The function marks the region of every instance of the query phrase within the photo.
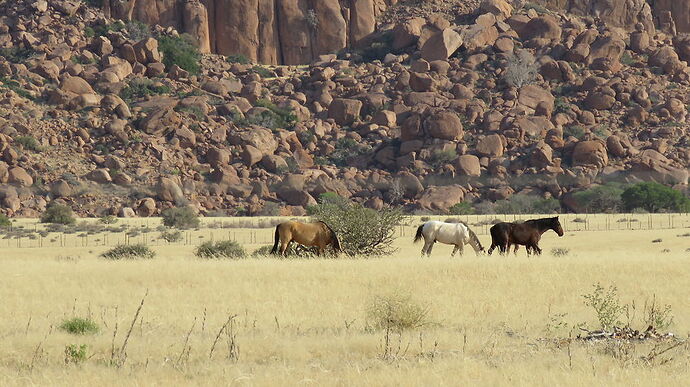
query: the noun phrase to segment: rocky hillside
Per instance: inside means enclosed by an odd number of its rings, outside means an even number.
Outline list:
[[[297,0],[291,1],[262,0],[93,0],[101,4],[106,15],[125,20],[135,19],[148,24],[171,27],[195,36],[203,53],[211,52],[225,55],[240,54],[264,64],[307,64],[321,55],[370,44],[371,34],[389,27],[391,23],[398,23],[416,17],[441,16],[454,23],[476,9],[480,0],[414,0],[408,1],[388,0]],[[608,25],[632,31],[636,23],[642,23],[648,32],[653,32],[656,24],[667,30],[690,34],[690,2],[666,0],[534,0],[534,4],[540,4],[556,11],[566,11],[575,15],[596,17]]]
[[[2,211],[14,216],[37,216],[51,200],[65,202],[82,215],[151,216],[170,206],[190,204],[204,214],[303,214],[321,193],[333,192],[376,209],[392,203],[418,212],[444,212],[461,201],[488,208],[496,201],[530,197],[559,199],[566,209],[578,209],[569,194],[602,182],[652,180],[687,188],[690,155],[688,125],[690,39],[673,28],[636,23],[632,32],[596,18],[557,13],[533,5],[517,9],[502,0],[490,0],[451,21],[448,15],[462,11],[451,2],[441,11],[392,8],[378,20],[391,19],[368,37],[368,45],[338,55],[322,54],[308,66],[260,66],[212,54],[199,58],[177,55],[187,44],[173,28],[151,27],[108,19],[100,9],[75,0],[22,0],[0,2],[0,204]]]

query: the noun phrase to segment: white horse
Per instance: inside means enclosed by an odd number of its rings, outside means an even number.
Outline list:
[[[447,244],[455,245],[451,256],[453,256],[459,251],[462,256],[465,244],[470,244],[478,255],[485,251],[476,235],[465,223],[448,223],[437,221],[429,221],[418,227],[414,240],[414,242],[418,242],[423,237],[425,242],[421,252],[422,256],[431,254],[432,249],[435,242]]]

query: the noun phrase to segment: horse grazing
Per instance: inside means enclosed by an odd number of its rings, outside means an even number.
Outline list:
[[[509,223],[505,222],[497,223],[490,228],[490,232],[492,239],[492,243],[487,253],[490,255],[495,248],[498,247],[500,254],[505,254],[510,248],[512,244],[516,245],[515,252],[520,244],[526,246],[527,254],[533,253],[540,255],[542,251],[537,245],[540,240],[543,233],[549,230],[556,232],[559,236],[563,236],[564,232],[557,216],[551,218],[546,218],[530,220],[523,222]]]
[[[485,251],[476,235],[465,223],[448,223],[437,221],[429,221],[418,227],[414,240],[415,243],[424,238],[424,245],[422,249],[422,256],[431,254],[434,242],[455,245],[451,256],[454,256],[458,250],[462,256],[465,244],[470,244],[477,254]]]
[[[287,221],[277,225],[275,232],[275,242],[270,254],[276,254],[285,255],[290,243],[293,241],[304,246],[318,248],[318,255],[322,255],[328,245],[332,245],[335,253],[341,252],[341,246],[338,238],[335,232],[325,223],[321,221],[310,223],[304,223],[296,221]]]

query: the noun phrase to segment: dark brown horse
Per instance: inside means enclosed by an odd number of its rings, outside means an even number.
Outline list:
[[[490,255],[495,248],[499,248],[500,254],[504,254],[509,250],[511,245],[516,245],[517,252],[517,245],[522,245],[526,246],[528,256],[532,252],[540,256],[542,250],[537,246],[543,233],[551,229],[561,237],[564,233],[558,217],[546,218],[530,220],[519,223],[510,223],[504,222],[498,223],[490,228],[492,243],[487,252]]]
[[[323,254],[327,246],[332,245],[336,254],[341,251],[340,243],[336,234],[328,225],[323,222],[319,221],[311,223],[305,223],[294,221],[287,221],[277,225],[275,232],[275,242],[270,254],[276,254],[285,255],[290,243],[293,241],[301,245],[309,247],[317,247],[319,256]]]

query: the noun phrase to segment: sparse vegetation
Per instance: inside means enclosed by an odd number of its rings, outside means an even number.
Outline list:
[[[183,239],[182,232],[178,230],[167,230],[161,233],[161,239],[162,239],[169,243],[179,242]]]
[[[449,210],[449,214],[454,215],[469,215],[474,214],[474,209],[471,204],[472,203],[466,202],[461,202],[452,206]]]
[[[573,197],[580,207],[587,213],[612,213],[619,212],[622,208],[622,203],[621,194],[623,193],[624,189],[623,185],[618,183],[607,183],[607,184],[596,186],[592,188],[574,193]]]
[[[502,214],[551,214],[560,212],[560,202],[557,200],[552,198],[546,199],[531,195],[518,194],[510,197],[509,199],[497,201],[493,209],[493,213]]]
[[[251,62],[245,55],[239,54],[232,54],[227,56],[227,60],[229,63],[246,64],[250,64]]]
[[[517,50],[508,57],[508,61],[503,79],[507,84],[519,88],[535,81],[538,68],[535,57],[530,51],[523,49]]]
[[[84,344],[82,345],[71,344],[66,346],[64,352],[65,356],[64,360],[65,364],[79,364],[87,360],[87,352],[88,346]]]
[[[371,301],[367,307],[366,313],[367,317],[367,325],[370,329],[377,330],[381,329],[386,330],[390,329],[400,331],[419,328],[429,324],[429,308],[414,301],[408,293],[398,291],[387,295],[375,296]]]
[[[122,260],[145,259],[151,259],[155,257],[155,252],[147,246],[143,244],[134,244],[130,245],[119,245],[101,254],[101,257],[110,260]]]
[[[612,285],[606,290],[601,284],[597,283],[591,293],[585,294],[583,296],[585,305],[594,309],[599,323],[602,329],[609,330],[621,324],[619,319],[625,311],[625,307],[621,305],[618,296],[616,287]]]
[[[163,83],[146,78],[134,78],[120,93],[120,97],[127,102],[131,103],[148,96],[167,94],[171,93],[171,88]]]
[[[236,241],[228,240],[229,241],[205,242],[198,246],[195,251],[195,257],[207,259],[218,259],[223,258],[238,259],[247,257],[246,251]]]

